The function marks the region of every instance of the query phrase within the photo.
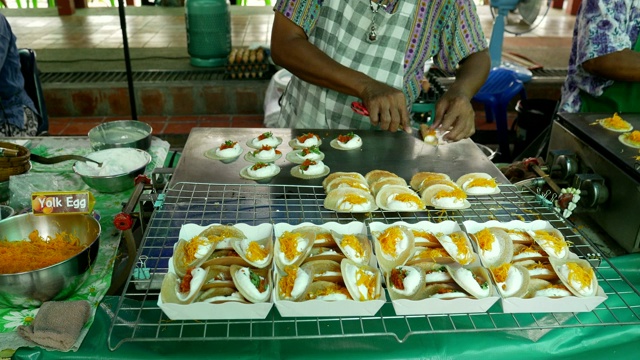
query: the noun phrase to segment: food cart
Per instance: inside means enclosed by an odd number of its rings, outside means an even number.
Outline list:
[[[610,259],[591,256],[598,252],[587,237],[570,222],[563,218],[534,190],[512,185],[470,139],[437,147],[428,145],[412,134],[358,131],[364,142],[361,150],[339,151],[328,147],[329,142],[345,131],[333,130],[244,129],[194,128],[191,132],[171,179],[156,203],[138,251],[138,265],[132,270],[122,295],[105,297],[97,310],[94,323],[77,352],[63,353],[36,348],[18,350],[15,358],[166,358],[211,357],[324,358],[335,357],[368,358],[411,358],[477,356],[489,355],[495,359],[592,356],[616,356],[623,358],[634,353],[640,329],[640,294],[636,288],[638,281],[631,270],[633,259]],[[591,311],[561,312],[504,312],[499,302],[483,313],[451,313],[420,315],[397,315],[389,300],[374,316],[321,317],[282,317],[274,306],[264,319],[224,320],[170,320],[157,305],[159,290],[182,225],[284,223],[369,222],[426,221],[437,222],[451,220],[460,223],[471,220],[482,222],[496,220],[500,222],[544,220],[560,231],[579,257],[589,260],[608,299]],[[324,208],[322,179],[302,180],[291,175],[292,164],[283,157],[275,162],[282,168],[275,177],[259,182],[240,178],[240,171],[249,164],[241,158],[229,163],[209,159],[204,153],[229,139],[243,144],[266,130],[285,140],[279,148],[284,154],[291,151],[288,141],[305,132],[312,131],[321,136],[326,165],[333,171],[365,172],[376,169],[387,170],[407,179],[420,170],[446,173],[453,179],[470,172],[485,172],[496,178],[500,185],[501,193],[470,198],[471,208],[452,211],[428,210],[409,213],[378,211],[365,214],[338,213]]]

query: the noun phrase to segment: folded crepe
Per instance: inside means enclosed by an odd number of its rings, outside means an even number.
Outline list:
[[[25,339],[46,347],[59,350],[66,351],[70,350],[77,340],[84,325],[90,317],[91,309],[89,302],[84,300],[76,301],[52,301],[43,303],[31,325],[27,326],[19,326],[17,329],[18,334]]]

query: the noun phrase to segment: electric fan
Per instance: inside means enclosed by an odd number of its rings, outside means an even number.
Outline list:
[[[505,31],[517,36],[531,31],[537,27],[542,21],[548,12],[551,6],[552,0],[491,0],[490,4],[492,16],[495,18],[489,45],[489,50],[492,67],[506,67],[515,71],[523,82],[531,79],[532,73],[526,68],[515,64],[502,61],[502,52],[504,33]]]

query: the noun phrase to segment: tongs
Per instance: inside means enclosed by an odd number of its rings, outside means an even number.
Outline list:
[[[70,160],[75,160],[87,162],[91,162],[97,164],[99,168],[102,166],[102,162],[97,161],[83,156],[77,155],[62,155],[51,157],[45,157],[41,156],[31,153],[30,158],[33,161],[42,164],[53,164],[62,162]]]

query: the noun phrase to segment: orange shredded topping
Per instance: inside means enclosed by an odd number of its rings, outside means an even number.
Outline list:
[[[280,292],[282,298],[290,298],[297,276],[298,266],[286,266],[284,270],[286,275],[280,278],[279,285],[278,283]]]
[[[56,233],[53,237],[49,236],[45,239],[39,235],[38,230],[33,230],[28,236],[28,240],[16,241],[0,240],[0,274],[8,274],[19,273],[44,268],[64,261],[81,252],[86,247],[80,244],[80,240],[77,236],[64,232]]]
[[[366,191],[370,191],[366,185],[359,181],[354,178],[343,178],[341,179],[337,179],[336,182],[337,185],[347,185],[348,187],[361,189]]]
[[[438,241],[434,234],[430,233],[432,232],[417,230],[412,230],[414,237],[427,239],[429,242],[434,243],[438,243]]]
[[[195,260],[197,251],[200,246],[206,246],[210,244],[207,237],[196,236],[186,243],[184,250],[184,260],[185,264],[189,264]]]
[[[490,179],[482,178],[474,178],[474,179],[470,181],[467,187],[471,188],[472,187],[488,187],[495,188],[497,185],[495,179],[491,178]]]
[[[373,299],[376,294],[375,293],[377,281],[377,276],[369,271],[359,268],[356,272],[356,285],[359,286],[364,285],[367,289],[367,294],[360,294],[360,302],[368,299]]]
[[[635,130],[630,133],[627,133],[626,136],[627,140],[634,144],[640,144],[640,131],[636,130]]]
[[[345,197],[344,201],[353,204],[364,204],[368,202],[367,198],[357,194],[349,193],[345,195]]]
[[[351,299],[351,296],[346,288],[337,284],[332,284],[327,286],[312,293],[308,293],[308,299],[315,299],[319,297],[327,296],[333,294],[341,294],[346,295],[347,299]]]
[[[614,113],[612,117],[603,119],[601,121],[602,126],[606,127],[607,128],[619,130],[623,130],[630,129],[631,125],[626,121],[621,118],[618,114],[619,113]]]
[[[323,243],[330,242],[334,242],[334,239],[331,233],[327,232],[323,232],[325,233],[317,233],[316,236],[316,242]]]
[[[355,235],[348,234],[348,235],[343,236],[341,243],[342,247],[351,247],[355,251],[359,258],[364,256],[364,250],[361,243]]]
[[[250,242],[246,252],[246,256],[248,260],[253,261],[259,261],[264,259],[268,256],[268,252],[266,248],[262,246],[255,241],[251,241],[253,242]]]
[[[228,140],[226,141],[220,146],[220,150],[224,150],[229,148],[233,148],[237,143],[236,141]]]
[[[566,242],[562,239],[556,236],[551,232],[544,230],[536,230],[535,233],[536,237],[542,241],[547,246],[553,249],[556,253],[560,253],[563,249],[567,247]]]
[[[493,275],[494,275],[494,279],[499,283],[502,283],[506,282],[507,277],[509,269],[510,269],[511,265],[510,263],[504,263],[496,267],[494,267],[490,269]]]
[[[576,282],[580,284],[582,288],[586,288],[591,285],[594,274],[592,269],[588,269],[588,270],[584,268],[578,264],[573,262],[569,262],[565,264],[569,268],[569,273],[568,280],[571,282]]]
[[[462,190],[457,188],[455,188],[451,190],[442,190],[437,192],[434,197],[437,199],[445,197],[452,197],[458,199],[466,199],[467,197],[466,193]]]
[[[435,259],[444,257],[448,257],[449,255],[444,248],[428,248],[426,249],[421,251],[415,255],[414,254],[414,258],[419,259]]]
[[[417,207],[422,208],[424,207],[424,203],[422,201],[417,195],[408,193],[401,193],[395,195],[394,200],[403,202],[407,203],[408,202],[416,204]]]
[[[355,135],[354,133],[349,133],[345,135],[339,135],[337,138],[338,141],[342,143],[346,143],[352,139]]]
[[[550,269],[550,265],[549,264],[545,264],[539,261],[527,265],[526,267],[528,270],[541,269]]]
[[[457,259],[460,264],[465,265],[471,263],[472,257],[469,247],[468,247],[466,238],[460,233],[451,233],[450,237],[452,241],[456,246],[458,251],[457,255]]]
[[[272,132],[266,132],[258,136],[258,140],[263,140],[267,138],[271,138],[273,136]]]
[[[478,244],[480,248],[486,251],[488,251],[492,250],[493,244],[495,238],[491,232],[488,228],[486,228],[474,234],[477,240]]]
[[[286,259],[290,260],[294,259],[302,253],[297,249],[298,245],[298,239],[302,236],[298,233],[293,233],[286,231],[279,237],[280,245],[280,251],[284,254]]]
[[[525,253],[530,253],[538,255],[540,255],[540,253],[538,249],[536,247],[532,246],[526,247],[527,246],[523,246],[514,251],[514,255],[517,255]]]
[[[398,227],[394,226],[388,228],[384,231],[381,234],[378,238],[382,251],[391,256],[395,258],[397,255],[397,244],[402,240],[403,236],[403,231]]]

